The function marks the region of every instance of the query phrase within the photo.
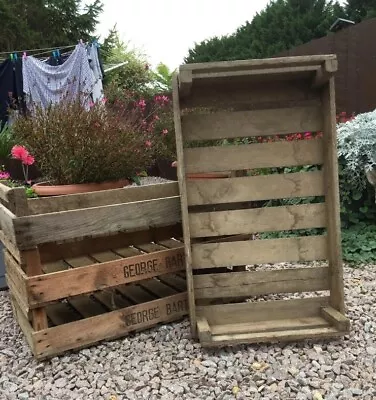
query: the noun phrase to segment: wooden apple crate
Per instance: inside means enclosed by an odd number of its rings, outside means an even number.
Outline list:
[[[206,347],[241,343],[266,342],[341,336],[349,332],[349,321],[344,314],[344,297],[340,231],[337,159],[334,79],[333,75],[337,68],[336,57],[332,55],[192,64],[181,66],[173,84],[173,95],[184,240],[186,251],[187,282],[192,334]],[[326,234],[275,239],[251,240],[234,239],[229,235],[297,230],[323,228]],[[279,173],[208,180],[186,180],[187,174],[245,170],[251,171],[263,168],[280,168]],[[320,195],[324,200],[318,203],[253,208],[246,203],[278,199],[305,198]],[[256,138],[307,132],[323,132],[323,137],[305,140],[259,142]],[[287,262],[308,262],[315,260],[328,260],[327,267],[262,268],[257,264]],[[308,165],[318,166],[316,171],[290,173],[279,167],[295,167]],[[253,265],[254,271],[231,272],[223,273],[223,266]],[[248,143],[217,145],[220,139],[248,138]],[[226,243],[217,239],[226,235],[230,238]],[[304,298],[296,298],[295,293],[301,293]]]
[[[26,199],[24,190],[19,188],[12,189],[0,184],[0,200],[1,241],[5,244],[6,277],[11,296],[15,316],[36,358],[40,359],[52,356],[68,350],[80,348],[102,341],[120,337],[161,323],[179,319],[188,312],[184,266],[184,248],[181,240],[180,205],[178,184],[170,183],[48,198]]]

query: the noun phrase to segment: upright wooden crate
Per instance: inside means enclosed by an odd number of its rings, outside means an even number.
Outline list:
[[[0,204],[1,240],[5,245],[6,275],[15,315],[36,358],[45,358],[69,350],[91,345],[99,341],[116,338],[160,323],[178,319],[187,313],[186,283],[184,277],[184,249],[181,241],[180,204],[178,184],[170,183],[48,198],[26,199],[24,189],[12,189],[0,184]]]
[[[340,232],[334,81],[333,75],[337,68],[336,56],[330,55],[182,65],[173,83],[174,112],[178,158],[178,174],[181,197],[188,293],[192,334],[207,346],[313,338],[335,337],[349,333],[349,321],[344,314],[344,298]],[[230,235],[310,229],[322,228],[326,234],[249,241],[235,238]],[[250,176],[211,180],[186,180],[186,174],[227,171],[248,170]],[[312,197],[321,196],[323,202],[253,208],[248,202]],[[328,266],[315,267],[309,266],[284,269],[278,268],[261,268],[256,264],[287,262],[308,262],[315,260],[328,260]],[[308,132],[324,133],[311,140],[281,140],[275,136]],[[290,173],[282,167],[294,167],[316,165],[316,171]],[[229,269],[223,274],[223,266],[253,265],[253,271],[233,272]],[[252,176],[252,171],[265,168],[276,168],[279,173]],[[218,240],[219,236],[228,236],[228,242]],[[240,138],[243,144],[228,142]],[[330,295],[316,294],[328,290]],[[217,141],[228,139],[225,145]],[[298,293],[306,298],[295,298]]]

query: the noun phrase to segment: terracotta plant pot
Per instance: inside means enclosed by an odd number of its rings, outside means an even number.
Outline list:
[[[201,179],[221,179],[230,177],[231,174],[228,172],[215,172],[211,173],[190,173],[186,174],[186,176],[188,180]],[[177,161],[174,161],[171,165],[171,166],[176,168],[177,166]]]
[[[50,185],[49,182],[41,182],[36,184],[32,186],[32,188],[38,196],[53,196],[74,194],[85,193],[104,190],[121,188],[127,186],[131,184],[130,180],[125,179],[117,181],[112,182],[94,183],[76,184],[66,185]]]

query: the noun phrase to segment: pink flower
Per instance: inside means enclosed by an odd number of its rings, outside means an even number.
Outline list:
[[[105,97],[100,101],[104,104],[106,104],[106,103],[108,99]]]
[[[23,159],[22,158],[22,163],[29,166],[34,164],[35,160],[33,156],[29,154]]]
[[[145,143],[145,146],[149,148],[152,146],[152,142],[149,140],[148,139]]]
[[[25,165],[29,165],[27,166],[34,164],[35,160],[34,158],[24,146],[16,145],[12,148],[11,152],[12,158],[15,159],[19,160]]]
[[[142,109],[144,109],[146,106],[146,101],[143,99],[139,100],[136,104],[136,106]]]
[[[0,173],[0,180],[6,180],[10,178],[10,174],[7,172],[3,171],[1,172]]]
[[[26,159],[26,158],[29,154],[28,150],[23,146],[18,145],[14,145],[11,151],[12,158],[15,159],[21,160]]]
[[[95,103],[91,101],[89,103],[89,108],[93,108],[95,105]]]
[[[168,134],[168,129],[163,129],[162,134],[164,136]]]
[[[154,119],[158,121],[159,120],[160,120],[159,116],[157,114],[156,116],[155,114]]]

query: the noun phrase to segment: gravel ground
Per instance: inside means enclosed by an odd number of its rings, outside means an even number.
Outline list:
[[[178,399],[218,400],[243,399],[323,400],[346,399],[376,400],[376,266],[369,266],[362,269],[345,269],[346,302],[352,323],[352,333],[342,340],[292,343],[283,345],[242,346],[214,351],[206,351],[190,339],[188,320],[146,331],[129,337],[58,357],[40,364],[34,360],[24,339],[13,319],[8,293],[0,291],[0,399],[20,399],[55,400],[83,399],[87,400]]]

